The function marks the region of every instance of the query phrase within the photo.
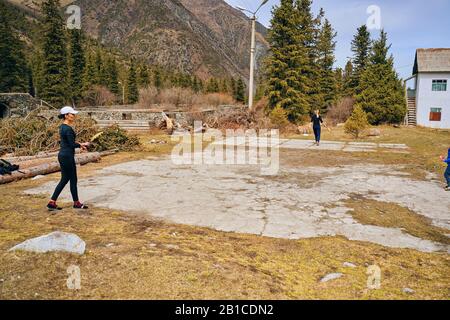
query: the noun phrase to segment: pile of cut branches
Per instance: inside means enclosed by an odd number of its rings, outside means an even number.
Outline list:
[[[16,156],[31,156],[39,153],[57,151],[59,148],[59,127],[62,122],[58,119],[48,119],[35,115],[23,118],[9,118],[0,121],[0,155],[7,153]],[[116,126],[112,126],[103,130],[103,134],[96,140],[92,151],[102,151],[114,149],[128,151],[140,146],[139,138],[131,136],[125,131]],[[74,129],[77,135],[77,141],[82,142],[87,142],[100,131],[97,127],[95,121],[87,117],[79,117],[76,122]]]

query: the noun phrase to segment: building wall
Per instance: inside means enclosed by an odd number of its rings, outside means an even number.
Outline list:
[[[429,127],[433,128],[450,129],[450,73],[420,73],[417,78],[416,96],[417,114],[417,124],[421,126]],[[436,91],[432,91],[432,80],[447,80],[447,91],[442,92]],[[430,114],[431,108],[442,108],[441,122],[430,121]]]

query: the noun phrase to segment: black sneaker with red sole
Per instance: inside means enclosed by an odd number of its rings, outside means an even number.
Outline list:
[[[50,211],[60,211],[63,209],[60,207],[56,205],[58,204],[54,203],[50,203],[47,205],[47,209]]]
[[[81,203],[75,203],[73,206],[74,209],[88,209],[90,208],[86,205]]]

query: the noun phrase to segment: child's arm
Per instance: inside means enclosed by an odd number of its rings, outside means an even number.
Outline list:
[[[450,158],[445,158],[444,156],[440,156],[440,159],[444,162],[448,164],[450,164]]]

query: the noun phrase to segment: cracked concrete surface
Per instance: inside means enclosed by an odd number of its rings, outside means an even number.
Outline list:
[[[449,246],[412,236],[399,229],[363,225],[354,220],[343,202],[354,194],[381,201],[396,203],[432,219],[434,225],[450,229],[450,198],[437,181],[414,181],[397,167],[377,165],[351,165],[332,168],[316,167],[299,168],[285,167],[280,169],[279,176],[295,176],[295,179],[272,178],[260,175],[259,166],[199,165],[175,165],[168,159],[148,159],[115,165],[100,170],[96,176],[79,182],[80,195],[83,200],[94,206],[134,212],[178,223],[213,228],[218,230],[254,234],[271,237],[294,239],[340,235],[352,240],[367,241],[390,247],[416,249],[424,252],[449,251]],[[26,192],[30,194],[51,194],[57,182],[50,182]],[[66,200],[71,200],[68,188],[61,195]],[[313,177],[319,178],[310,184]]]

